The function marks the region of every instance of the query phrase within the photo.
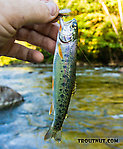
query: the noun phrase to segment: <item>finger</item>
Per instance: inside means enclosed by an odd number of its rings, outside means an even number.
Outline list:
[[[27,29],[23,28],[21,29],[20,29],[16,36],[16,38],[17,40],[26,41],[32,44],[40,47],[46,50],[51,53],[54,53],[55,49],[56,41],[51,39],[51,38],[48,37],[40,34],[34,31],[31,31]]]
[[[39,24],[41,25],[38,24],[26,26],[22,27],[30,30],[34,30],[39,33],[49,37],[53,39],[53,40],[57,40],[57,34],[59,30],[59,24],[57,23],[48,23],[44,24]]]
[[[15,43],[8,52],[5,56],[16,58],[24,61],[30,61],[28,62],[38,63],[42,62],[44,58],[43,54],[38,51],[30,49],[16,43]]]
[[[11,6],[10,10],[13,10],[14,8],[14,11],[10,11],[10,12],[7,17],[10,23],[13,27],[17,29],[26,24],[43,23],[47,23],[53,20],[57,17],[59,11],[58,7],[53,1],[49,0],[23,0],[16,2],[17,3],[12,2],[10,6]]]

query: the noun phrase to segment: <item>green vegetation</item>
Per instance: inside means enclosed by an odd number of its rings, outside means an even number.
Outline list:
[[[110,62],[114,62],[116,63],[122,61],[123,53],[123,49],[122,45],[123,41],[123,36],[122,38],[123,32],[121,26],[121,21],[118,6],[118,1],[116,0],[104,0],[104,5],[102,5],[102,1],[98,0],[73,0],[69,2],[61,0],[59,2],[59,6],[61,6],[61,9],[65,7],[66,6],[71,9],[73,13],[71,17],[75,16],[78,22],[79,30],[79,34],[78,45],[80,50],[78,50],[78,57],[77,57],[79,61],[86,61],[85,57],[84,57],[83,53],[86,53],[85,54],[91,62],[100,62],[104,64],[108,64]],[[108,8],[109,13],[108,15],[104,8]],[[113,26],[114,25],[117,31],[116,33],[114,29]]]
[[[122,11],[119,6],[121,6],[122,9],[123,9],[123,1],[119,0],[77,0],[79,1],[73,0],[58,0],[57,2],[59,6],[60,9],[68,8],[72,10],[71,16],[68,19],[76,18],[78,22],[78,26],[79,28],[78,32],[79,34],[78,41],[77,60],[80,61],[87,62],[87,57],[90,62],[97,63],[101,63],[105,64],[112,63],[117,63],[117,64],[123,61],[123,23],[121,18],[123,10]],[[52,63],[53,55],[50,54],[43,50],[38,47],[35,49],[42,51],[45,57],[45,61],[43,62]],[[0,58],[0,62],[1,64],[1,60]],[[118,4],[119,1],[119,5]]]

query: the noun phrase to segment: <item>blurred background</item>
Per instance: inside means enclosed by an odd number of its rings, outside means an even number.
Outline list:
[[[69,8],[72,12],[70,17],[66,18],[69,19],[76,18],[78,22],[78,28],[79,26],[78,34],[79,32],[78,41],[78,47],[79,47],[77,51],[77,61],[82,64],[84,63],[88,63],[87,59],[92,63],[96,64],[111,65],[122,65],[123,63],[123,1],[121,0],[55,0],[61,10],[62,9]],[[42,51],[45,57],[44,63],[52,63],[53,57],[54,56],[50,54],[42,49],[39,48],[29,44],[25,42],[18,42],[33,49],[34,49]],[[5,57],[0,57],[0,66],[11,64],[19,63],[23,63],[19,60]]]

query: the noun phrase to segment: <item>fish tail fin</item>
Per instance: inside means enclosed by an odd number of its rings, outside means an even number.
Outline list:
[[[57,141],[60,142],[61,140],[61,130],[57,131],[52,128],[54,127],[51,127],[47,132],[45,136],[44,135],[44,140],[51,139],[49,138],[53,138]]]

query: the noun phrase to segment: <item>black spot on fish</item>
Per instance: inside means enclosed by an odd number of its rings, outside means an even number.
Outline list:
[[[67,75],[63,75],[64,79],[65,78],[69,77]]]
[[[62,89],[59,90],[62,91]]]
[[[60,114],[61,113],[61,109],[59,109]]]
[[[62,107],[62,110],[65,111],[67,109],[64,107]]]
[[[56,124],[54,127],[55,130],[59,130],[59,125]]]
[[[59,121],[61,118],[59,115],[58,117]]]
[[[63,107],[63,104],[58,105],[61,107]]]
[[[70,79],[68,79],[67,81],[69,84],[70,80]]]
[[[59,124],[59,122],[57,122],[57,127]]]
[[[63,86],[65,86],[65,83],[60,84]]]
[[[62,69],[61,72],[63,72]]]
[[[59,96],[62,98],[64,98],[64,95],[62,94]]]
[[[65,88],[65,92],[68,92],[67,88],[66,90]]]
[[[64,55],[65,57],[69,57],[69,55],[67,54]]]
[[[67,66],[63,66],[63,68],[67,68]]]

